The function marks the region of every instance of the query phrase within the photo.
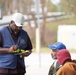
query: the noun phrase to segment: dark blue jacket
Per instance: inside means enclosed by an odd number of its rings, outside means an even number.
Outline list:
[[[23,30],[20,31],[20,35],[16,44],[13,39],[14,38],[12,38],[10,33],[7,27],[4,27],[0,29],[0,32],[2,36],[3,44],[3,48],[9,48],[13,45],[18,45],[19,47],[20,48],[26,50],[28,40],[27,42],[28,39],[28,36],[26,32]],[[5,53],[7,54],[0,54],[0,68],[4,68],[15,69],[17,65],[17,61],[18,61],[23,65],[21,66],[25,67],[24,61],[24,57],[20,58],[20,57],[21,56],[17,55],[10,53],[12,54]]]

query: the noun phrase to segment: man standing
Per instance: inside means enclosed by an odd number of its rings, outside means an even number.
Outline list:
[[[0,28],[0,75],[24,75],[26,72],[26,68],[24,62],[24,57],[26,57],[30,55],[32,51],[32,44],[28,35],[26,31],[23,30],[22,27],[24,23],[25,19],[23,15],[20,13],[17,13],[13,14],[10,24]],[[15,53],[18,49],[19,50],[17,54]],[[23,50],[23,53],[20,51]],[[19,53],[21,54],[18,54]]]
[[[52,45],[49,45],[48,48],[50,48],[52,50],[51,53],[52,58],[55,60],[51,66],[49,70],[48,75],[56,75],[57,70],[59,69],[60,65],[57,60],[57,52],[62,49],[66,49],[66,46],[61,42],[57,42]]]

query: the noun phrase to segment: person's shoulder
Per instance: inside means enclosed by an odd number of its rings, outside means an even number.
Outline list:
[[[67,62],[69,63],[67,64],[76,65],[76,60],[72,60],[71,62]]]
[[[28,32],[23,29],[21,29],[22,32],[26,33]]]
[[[57,75],[59,75],[63,73],[66,69],[65,70],[66,67],[65,66],[61,66],[58,70],[56,74]]]
[[[76,60],[72,60],[71,65],[75,66],[76,68]]]
[[[0,26],[0,31],[2,30],[6,30],[4,29],[7,28],[7,26]]]
[[[21,33],[27,36],[28,36],[27,30],[26,32],[24,29],[21,29]]]
[[[64,70],[64,71],[71,68],[72,65],[73,67],[76,66],[76,64],[72,62],[67,62],[62,66],[61,66],[60,70]]]

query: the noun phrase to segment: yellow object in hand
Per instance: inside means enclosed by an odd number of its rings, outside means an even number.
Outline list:
[[[15,51],[12,52],[17,52],[18,54],[19,50],[15,50]]]
[[[26,50],[21,50],[21,53],[24,53],[25,51]]]
[[[24,53],[26,51],[22,49],[21,50],[17,49],[18,50],[12,51],[17,53],[21,52],[19,53]]]

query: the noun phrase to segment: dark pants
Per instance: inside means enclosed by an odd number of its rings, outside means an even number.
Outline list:
[[[19,74],[0,74],[1,75],[26,75],[23,73]]]

